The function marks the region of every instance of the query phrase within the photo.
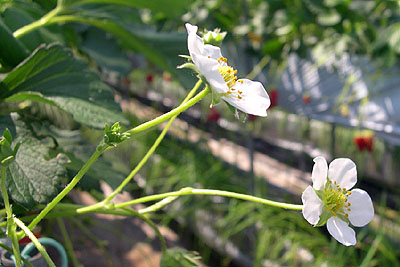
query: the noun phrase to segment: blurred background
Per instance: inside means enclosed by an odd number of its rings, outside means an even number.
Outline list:
[[[168,216],[189,228],[194,234],[194,249],[200,252],[204,263],[216,266],[277,266],[281,265],[374,266],[399,265],[399,184],[400,98],[398,57],[400,50],[399,4],[395,1],[308,0],[270,1],[203,1],[197,0],[184,8],[179,16],[172,18],[152,10],[138,10],[143,35],[155,49],[166,56],[167,64],[173,68],[179,61],[176,54],[187,54],[185,22],[198,25],[200,33],[217,28],[228,32],[222,46],[223,54],[238,71],[238,77],[248,77],[262,82],[270,95],[272,104],[267,118],[241,116],[238,120],[224,103],[210,108],[211,100],[206,99],[199,105],[180,116],[179,121],[153,159],[154,163],[142,173],[146,192],[162,192],[187,186],[222,189],[299,203],[302,190],[309,184],[313,158],[322,154],[329,160],[339,157],[348,157],[357,163],[359,186],[370,193],[374,201],[377,216],[368,227],[357,230],[359,242],[355,248],[345,248],[330,238],[324,229],[310,227],[300,214],[233,200],[214,198],[185,198],[168,208]],[[124,75],[119,71],[121,95],[128,94],[135,100],[131,113],[140,120],[153,117],[143,113],[142,104],[151,111],[168,111],[179,103],[185,91],[194,84],[195,75],[182,71],[169,71],[147,58],[142,60],[137,54],[129,54],[133,67]],[[153,141],[148,135],[144,139]]]
[[[210,108],[211,96],[178,117],[166,138],[127,190],[135,197],[176,190],[186,186],[226,190],[300,204],[302,191],[311,183],[312,158],[322,155],[329,161],[339,157],[351,158],[358,166],[358,187],[368,191],[374,202],[376,217],[367,227],[356,229],[358,244],[354,247],[344,247],[329,235],[325,227],[314,228],[305,221],[300,212],[288,211],[237,200],[202,196],[180,198],[151,218],[175,232],[184,248],[198,252],[204,266],[400,266],[400,178],[400,73],[399,64],[400,42],[400,7],[398,1],[378,0],[363,1],[349,0],[233,0],[229,1],[213,0],[179,1],[156,0],[133,7],[103,4],[90,4],[82,8],[81,15],[110,21],[131,35],[127,36],[91,26],[67,25],[78,35],[65,41],[74,53],[86,59],[115,91],[115,98],[132,125],[137,125],[177,106],[196,81],[196,76],[190,70],[176,70],[177,66],[185,61],[177,55],[188,55],[185,22],[199,26],[199,34],[218,28],[227,34],[220,49],[230,65],[237,69],[239,78],[247,77],[262,82],[272,101],[266,118],[242,115],[237,118],[223,102]],[[132,141],[106,154],[104,158],[121,178],[133,168],[152,144],[163,128],[159,127],[137,137]],[[10,25],[14,17],[30,13],[17,4],[2,10],[2,19]],[[78,130],[95,145],[103,133],[82,126]],[[101,191],[98,183],[81,184],[94,195]],[[72,127],[65,116],[59,120],[60,127]],[[44,1],[36,1],[43,9],[55,6]],[[140,266],[153,266],[150,260]]]

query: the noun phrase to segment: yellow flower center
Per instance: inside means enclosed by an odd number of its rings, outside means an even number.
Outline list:
[[[348,213],[345,213],[351,211],[351,207],[350,209],[351,204],[348,200],[348,196],[352,193],[344,188],[340,188],[340,185],[336,183],[336,180],[333,184],[331,180],[328,180],[328,182],[325,186],[324,191],[324,204],[327,210],[331,212],[333,216],[337,216],[338,214],[342,215],[346,218],[348,218]]]
[[[243,97],[243,92],[232,87],[238,82],[243,84],[243,80],[238,80],[236,75],[237,71],[237,70],[233,69],[233,67],[226,65],[220,65],[218,68],[219,73],[220,73],[227,85],[228,89],[224,95],[226,97],[235,97],[238,99],[242,99]],[[228,62],[226,58],[220,57],[218,60],[219,63],[224,63]]]

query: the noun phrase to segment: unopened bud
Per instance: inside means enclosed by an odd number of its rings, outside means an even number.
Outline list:
[[[227,33],[228,32],[220,32],[220,29],[216,28],[218,29],[214,29],[214,31],[210,31],[206,32],[203,36],[203,40],[205,44],[209,44],[220,47],[222,42],[225,37]]]

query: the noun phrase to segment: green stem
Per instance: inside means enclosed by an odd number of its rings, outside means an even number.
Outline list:
[[[5,211],[7,216],[7,219],[11,219],[12,215],[12,212],[9,200],[7,189],[5,184],[6,180],[6,167],[1,167],[1,191],[3,198],[5,207]]]
[[[137,211],[141,214],[145,214],[154,212],[159,210],[172,202],[178,198],[178,196],[172,196],[174,197],[169,197],[165,198],[158,202],[148,207],[139,210]]]
[[[88,170],[90,167],[101,154],[104,151],[100,151],[96,150],[89,159],[84,165],[81,169],[66,187],[47,205],[32,221],[29,225],[28,227],[31,231],[46,215],[50,211],[65,197],[76,185]]]
[[[270,57],[269,55],[265,55],[254,67],[250,73],[246,76],[246,78],[251,80],[255,78],[263,69],[268,63],[270,61]]]
[[[137,217],[139,218],[149,225],[153,229],[160,240],[163,254],[167,249],[165,240],[158,228],[152,221],[145,216],[141,214],[137,211],[133,209],[127,208],[123,208],[124,212],[125,211],[131,212],[132,215]]]
[[[33,243],[40,253],[45,260],[47,264],[51,267],[55,267],[55,265],[44,248],[36,237],[31,231],[28,227],[26,227],[24,223],[20,220],[18,218],[14,218],[16,224],[23,230]]]
[[[18,266],[22,266],[20,253],[18,239],[16,233],[16,227],[14,221],[14,217],[12,213],[12,209],[10,205],[9,200],[8,194],[6,186],[6,167],[1,167],[1,192],[3,197],[7,219],[6,226],[7,224],[7,234],[10,238],[12,242],[12,246],[14,257],[15,255],[16,265]]]
[[[21,257],[20,252],[17,234],[16,233],[16,224],[15,224],[17,219],[13,216],[11,218],[7,219],[7,231],[8,235],[10,238],[12,243],[13,253],[15,258],[15,262],[17,267],[22,267]]]
[[[83,212],[79,209],[85,207],[81,205],[76,205],[76,207],[68,206],[64,209],[63,203],[59,203],[51,212],[47,214],[45,218],[48,219],[60,217],[64,217],[71,216],[80,215],[95,211],[96,213],[103,214],[108,214],[122,216],[131,216],[128,212],[120,210],[114,210],[99,208],[94,208],[91,210],[85,211]],[[35,215],[28,215],[30,216],[25,216],[19,219],[22,221],[26,221],[26,222],[30,221],[35,218]],[[4,227],[7,226],[7,222],[0,222],[0,227]],[[24,237],[24,234],[20,235]]]
[[[52,23],[51,20],[59,14],[64,11],[64,8],[60,5],[59,5],[54,9],[52,10],[48,13],[38,20],[31,23],[20,28],[13,33],[14,38],[19,38],[41,27],[48,25]]]
[[[226,191],[207,189],[202,189],[184,188],[178,191],[148,196],[126,202],[113,205],[112,208],[115,209],[123,208],[131,205],[153,201],[162,199],[163,200],[151,206],[138,211],[141,214],[143,214],[158,210],[173,201],[176,197],[188,195],[215,195],[235,198],[254,202],[262,204],[286,209],[297,210],[302,210],[303,205],[299,205],[279,202],[249,195]],[[94,212],[116,214],[122,215],[124,211],[108,210],[94,205],[83,207],[79,205],[67,204],[61,204],[57,208],[64,211],[57,214],[67,216]],[[48,216],[57,216],[53,213]]]
[[[165,136],[170,127],[172,123],[176,118],[179,114],[173,116],[165,127],[152,146],[145,155],[142,159],[120,185],[106,198],[103,201],[105,204],[112,200],[115,196],[123,190],[123,189],[131,180],[144,165],[159,145]],[[182,102],[181,105],[187,102],[195,93],[201,85],[203,81],[199,79],[198,81],[193,88]]]
[[[73,245],[71,239],[70,239],[66,228],[64,223],[62,219],[58,217],[57,219],[56,217],[57,223],[58,225],[64,240],[66,250],[71,260],[72,264],[74,267],[78,267],[81,266],[76,257],[74,252]]]
[[[148,202],[175,196],[196,195],[212,195],[228,197],[240,199],[254,202],[267,205],[286,209],[297,210],[301,210],[303,207],[303,205],[299,205],[279,202],[269,200],[249,195],[237,193],[226,191],[207,189],[196,189],[187,187],[189,188],[184,188],[178,191],[171,192],[160,194],[155,195],[147,196],[119,204],[115,204],[116,209],[125,207],[136,204]]]
[[[132,129],[126,132],[132,135],[148,129],[162,122],[163,122],[184,111],[198,102],[203,98],[210,92],[210,88],[208,86],[204,89],[194,97],[188,101],[174,109],[152,120],[142,124]]]

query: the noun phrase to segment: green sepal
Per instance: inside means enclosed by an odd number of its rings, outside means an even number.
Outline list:
[[[222,98],[221,99],[221,94],[215,91],[216,90],[211,90],[212,101],[211,102],[211,106],[216,105],[220,103]]]
[[[348,224],[350,223],[348,218],[347,218],[342,214],[337,214],[337,217],[342,220]]]
[[[192,58],[190,56],[186,55],[178,55],[179,57],[187,59],[188,61],[192,61]]]
[[[324,191],[322,190],[317,190],[313,188],[315,192],[321,201],[325,200],[324,199]]]
[[[228,101],[224,101],[229,110],[230,110],[235,117],[236,119],[240,119],[238,110],[227,102]]]
[[[187,68],[192,70],[196,72],[196,73],[200,73],[197,67],[192,63],[186,62],[188,63],[185,63],[181,65],[177,66],[177,69],[182,69]]]
[[[326,224],[327,220],[331,217],[332,217],[332,216],[331,212],[324,208],[323,207],[322,212],[320,216],[320,219],[316,225],[313,226],[317,227],[322,226]]]

